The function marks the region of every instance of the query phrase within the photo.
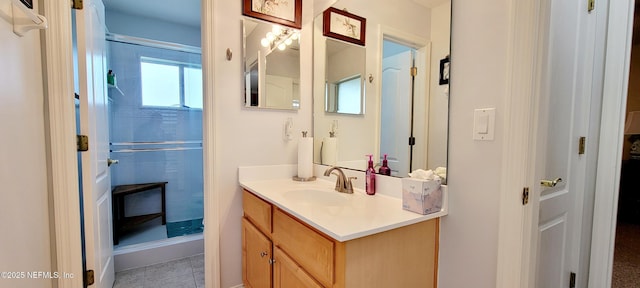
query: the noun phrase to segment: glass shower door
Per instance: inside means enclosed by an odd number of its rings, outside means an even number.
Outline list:
[[[153,187],[146,190],[128,194],[122,198],[123,203],[114,203],[115,215],[119,213],[133,225],[120,227],[119,246],[123,246],[203,232],[203,169],[202,146],[202,89],[201,56],[199,52],[182,49],[154,47],[158,44],[149,45],[110,40],[109,45],[109,67],[115,78],[110,90],[110,126],[111,158],[119,160],[119,164],[112,166],[112,187],[128,188]],[[164,210],[165,217],[132,221],[147,215],[154,215]],[[161,187],[153,184],[164,183],[164,194]]]

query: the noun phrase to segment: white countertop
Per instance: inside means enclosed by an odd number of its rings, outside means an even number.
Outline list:
[[[337,240],[342,242],[390,230],[447,215],[447,190],[443,189],[443,208],[440,212],[424,215],[402,210],[402,199],[392,197],[378,193],[372,196],[366,195],[363,190],[358,189],[352,194],[340,193],[334,190],[335,182],[320,179],[310,182],[300,182],[294,181],[290,178],[278,178],[280,179],[240,180],[241,186],[261,198],[303,221],[309,225]],[[319,193],[336,193],[327,196],[326,201],[314,201],[311,196],[307,197],[303,194],[299,194],[291,198],[292,193],[304,193],[302,190],[315,190]],[[322,198],[322,194],[317,194]]]

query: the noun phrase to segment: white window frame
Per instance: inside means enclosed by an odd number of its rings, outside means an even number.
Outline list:
[[[140,96],[141,106],[144,108],[156,108],[179,109],[189,109],[202,110],[202,107],[190,107],[185,105],[186,101],[185,100],[185,68],[193,68],[198,69],[202,72],[202,65],[184,62],[168,60],[164,59],[141,56],[140,59],[140,68],[143,63],[157,64],[161,65],[174,66],[178,67],[179,71],[179,102],[180,100],[179,106],[168,106],[146,105],[143,104],[144,94],[141,90]],[[141,68],[141,78],[143,80],[142,70]]]

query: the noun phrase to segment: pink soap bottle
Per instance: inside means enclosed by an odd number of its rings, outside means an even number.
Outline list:
[[[375,170],[373,165],[372,156],[374,155],[366,155],[369,156],[368,167],[366,171],[366,193],[369,195],[374,195],[375,193]]]
[[[382,165],[379,169],[379,174],[384,175],[390,176],[391,174],[391,169],[388,167],[387,154],[384,154],[384,157]]]

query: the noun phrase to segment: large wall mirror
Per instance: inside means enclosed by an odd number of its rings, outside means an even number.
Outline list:
[[[393,2],[393,9],[389,9],[389,2],[382,0],[339,0],[332,7],[366,18],[366,41],[364,46],[355,45],[323,35],[323,11],[315,11],[314,28],[314,78],[313,82],[314,112],[314,163],[332,165],[358,170],[366,170],[367,154],[373,154],[377,166],[386,153],[393,177],[406,177],[409,172],[418,169],[433,169],[447,166],[447,159],[449,104],[448,69],[450,46],[451,0],[398,0]],[[359,105],[359,111],[354,113],[340,113],[340,95],[335,96],[336,86],[348,80],[360,89],[358,97],[347,97]],[[345,67],[353,67],[352,71]]]
[[[300,90],[299,86],[300,76],[299,30],[248,18],[244,18],[243,23],[243,32],[244,84],[244,106],[252,108],[285,109],[298,109],[300,102]]]

